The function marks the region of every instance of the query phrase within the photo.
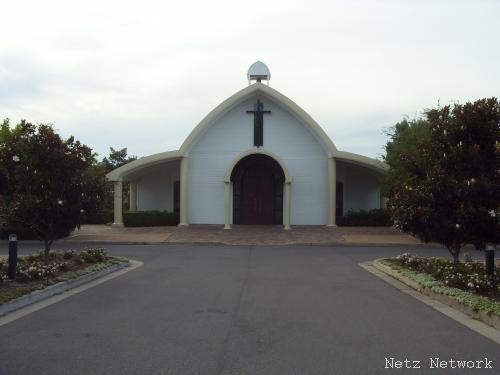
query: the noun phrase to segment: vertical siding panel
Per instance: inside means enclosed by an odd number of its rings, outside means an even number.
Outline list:
[[[276,154],[283,160],[292,176],[291,219],[292,224],[326,224],[328,211],[327,154],[321,145],[304,125],[277,104],[261,98],[266,110],[272,110],[271,114],[264,116],[264,143],[263,148]],[[232,161],[240,154],[253,148],[253,116],[245,113],[247,109],[252,109],[255,98],[236,107],[214,123],[190,150],[189,191],[189,223],[224,224],[224,187],[223,180]]]

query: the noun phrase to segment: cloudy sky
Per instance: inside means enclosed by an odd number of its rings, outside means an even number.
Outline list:
[[[272,72],[271,86],[286,95],[307,111],[325,130],[339,149],[379,157],[386,139],[383,130],[406,116],[417,117],[425,108],[500,95],[500,0],[375,0],[241,1],[235,0],[185,1],[27,1],[2,1],[0,29],[0,118],[9,117],[14,123],[23,118],[33,122],[51,122],[63,136],[73,135],[104,157],[110,146],[117,148],[128,147],[129,154],[141,156],[178,148],[195,125],[215,106],[235,92],[245,87],[247,69],[255,60],[263,60]]]

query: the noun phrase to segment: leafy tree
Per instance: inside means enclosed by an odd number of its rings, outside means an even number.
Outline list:
[[[137,157],[133,156],[127,156],[127,148],[123,148],[118,150],[113,149],[115,148],[110,147],[110,152],[109,156],[104,158],[102,162],[106,172],[107,173],[119,167],[137,159]]]
[[[106,194],[105,205],[106,209],[113,210],[113,183],[106,180],[105,175],[113,170],[137,159],[137,156],[127,156],[127,148],[124,148],[116,150],[110,146],[110,151],[109,156],[103,159],[101,165],[103,169],[103,177]],[[129,184],[125,183],[124,182],[122,192],[122,200],[123,204],[127,205],[129,198]]]
[[[8,118],[4,119],[0,126],[0,149],[5,148],[5,143],[7,139],[11,132],[10,127],[10,122]],[[6,186],[6,176],[7,172],[6,165],[0,162],[0,208],[3,203],[3,192]]]
[[[45,256],[48,257],[52,242],[57,238],[69,234],[79,222],[80,215],[85,204],[90,204],[91,198],[86,195],[88,188],[87,174],[91,166],[95,164],[95,159],[91,149],[70,137],[66,140],[61,139],[50,125],[34,125],[23,120],[20,124],[11,129],[8,121],[4,121],[1,128],[0,152],[1,178],[2,183],[0,193],[4,198],[2,209],[11,224],[20,225],[33,231],[45,245]]]
[[[107,181],[105,176],[106,174],[104,166],[98,162],[94,162],[85,170],[84,174],[85,188],[82,205],[83,213],[90,214],[103,211],[110,207],[112,200],[112,194],[110,197],[108,181]]]
[[[415,134],[416,128],[411,131],[396,128],[386,148],[387,152],[386,161],[391,168],[387,182],[388,190],[388,206],[397,225],[401,230],[415,235],[426,242],[435,241],[446,246],[456,262],[463,244],[472,243],[479,250],[484,250],[486,243],[497,244],[499,239],[499,222],[496,214],[500,200],[500,170],[499,166],[500,146],[500,108],[497,98],[491,98],[461,105],[448,106],[427,111],[426,118],[428,135],[415,141],[413,147],[404,144],[401,140],[409,141],[411,133]],[[411,126],[418,127],[415,122]]]
[[[405,119],[390,128],[387,134],[390,138],[385,147],[386,153],[383,160],[391,167],[389,170],[383,185],[384,192],[390,195],[394,186],[397,185],[398,181],[403,181],[411,177],[415,170],[407,168],[410,167],[406,161],[410,156],[413,159],[411,164],[425,168],[425,158],[420,152],[420,147],[429,141],[429,124],[427,120],[421,118],[411,120]]]

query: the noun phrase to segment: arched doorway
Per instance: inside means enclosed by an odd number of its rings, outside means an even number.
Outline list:
[[[262,154],[252,154],[241,159],[235,166],[231,174],[231,180],[233,183],[233,224],[251,224],[278,225],[283,224],[283,187],[285,180],[285,175],[280,165],[272,157]]]

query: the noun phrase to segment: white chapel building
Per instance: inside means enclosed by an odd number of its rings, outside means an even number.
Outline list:
[[[351,210],[380,208],[382,204],[380,185],[387,168],[385,164],[377,160],[360,155],[338,150],[332,141],[314,119],[289,98],[269,86],[270,72],[265,64],[256,61],[250,68],[247,76],[249,85],[231,96],[216,107],[196,126],[178,150],[164,152],[141,158],[114,170],[106,176],[115,185],[114,212],[114,225],[123,225],[122,212],[122,182],[130,183],[130,211],[179,211],[180,225],[199,224],[220,224],[229,230],[233,224],[257,224],[280,225],[289,230],[294,225],[322,225],[335,226],[337,217]]]

